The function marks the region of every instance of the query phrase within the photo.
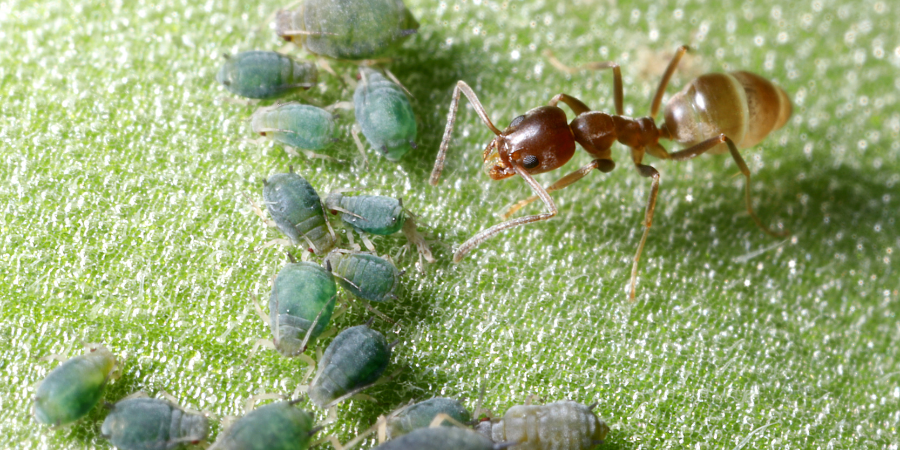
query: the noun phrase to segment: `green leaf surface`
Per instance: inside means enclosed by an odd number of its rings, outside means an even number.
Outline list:
[[[286,259],[282,248],[255,250],[278,235],[254,214],[243,193],[260,202],[263,179],[292,165],[323,194],[343,187],[396,196],[418,216],[439,261],[419,272],[409,251],[396,260],[406,274],[399,301],[376,307],[399,324],[375,323],[391,340],[399,340],[389,372],[403,369],[396,378],[366,392],[377,401],[351,400],[337,406],[338,421],[323,430],[344,442],[410,398],[458,397],[474,410],[481,385],[485,387],[484,406],[500,414],[532,393],[547,401],[566,399],[599,404],[596,410],[613,428],[603,449],[896,448],[900,442],[900,306],[898,274],[900,183],[900,7],[888,1],[668,1],[641,3],[606,1],[407,1],[422,27],[395,55],[390,68],[412,93],[419,124],[419,147],[394,164],[369,151],[370,168],[362,168],[350,135],[353,113],[339,112],[342,139],[326,152],[351,164],[294,157],[272,143],[253,143],[247,119],[254,109],[219,100],[228,94],[213,80],[223,53],[283,47],[263,20],[281,5],[273,1],[36,1],[0,0],[0,322],[0,448],[110,448],[98,432],[106,410],[99,406],[72,427],[49,430],[30,416],[35,384],[59,363],[40,359],[54,353],[76,354],[84,342],[103,342],[122,360],[122,377],[112,382],[105,397],[113,402],[135,391],[168,392],[190,407],[223,416],[242,414],[246,399],[260,393],[290,394],[308,373],[305,364],[263,349],[245,364],[256,341],[271,335],[252,307],[252,295],[267,299],[270,280]],[[481,153],[492,135],[464,99],[440,186],[426,182],[442,135],[453,85],[461,78],[471,85],[498,127],[563,91],[599,110],[613,110],[610,72],[561,73],[541,54],[548,49],[569,65],[612,59],[623,67],[626,115],[645,115],[664,66],[681,43],[692,48],[669,87],[669,96],[702,72],[747,69],[783,85],[795,104],[794,115],[785,127],[743,154],[753,174],[752,197],[763,222],[792,230],[784,241],[768,237],[755,226],[743,206],[743,179],[728,156],[703,156],[684,163],[644,159],[662,172],[659,205],[642,259],[636,303],[626,296],[632,261],[641,233],[649,182],[634,171],[626,147],[613,147],[619,170],[596,174],[554,195],[560,214],[551,221],[514,229],[486,242],[458,265],[450,262],[454,247],[496,222],[505,207],[532,193],[520,179],[494,182],[481,172]],[[323,74],[319,86],[293,99],[321,106],[351,99],[354,65],[331,61],[339,77]],[[356,302],[332,324],[338,330],[364,322],[371,314]],[[545,185],[591,160],[581,150],[563,170],[536,177]],[[372,237],[380,252],[397,253],[404,239]],[[304,402],[322,423],[327,414]],[[298,58],[312,58],[296,48],[287,49]]]

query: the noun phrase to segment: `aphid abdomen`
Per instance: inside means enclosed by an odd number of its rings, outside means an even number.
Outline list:
[[[447,415],[459,422],[465,424],[471,420],[470,414],[458,400],[438,397],[408,406],[397,413],[387,418],[387,439],[393,439],[421,428],[426,428],[437,415],[442,413]],[[457,426],[444,420],[442,426]]]
[[[278,228],[297,245],[307,245],[311,242],[314,247],[309,250],[318,254],[325,254],[334,246],[334,238],[328,230],[320,198],[311,185],[299,175],[292,173],[284,173],[272,176],[267,182],[263,191],[263,197],[269,212]]]
[[[208,433],[208,421],[203,415],[186,413],[175,405],[163,400],[144,398],[133,398],[117,402],[101,426],[101,434],[120,450],[167,450],[179,447],[183,444],[205,440]]]
[[[314,64],[306,62],[298,62],[289,57],[276,52],[266,51],[246,51],[230,57],[224,63],[217,75],[217,81],[224,85],[226,89],[233,93],[247,98],[264,99],[278,97],[298,88],[307,88],[317,82],[317,69]]]
[[[308,393],[311,400],[319,406],[324,407],[333,401],[349,393],[374,383],[386,369],[390,359],[391,350],[383,335],[365,325],[348,328],[337,335],[325,351],[319,364],[318,372],[309,387]]]
[[[337,275],[338,282],[355,296],[369,301],[380,302],[395,298],[395,291],[399,285],[399,272],[391,262],[385,259],[369,253],[361,252],[343,253],[345,252],[331,252],[327,257],[327,261],[330,262],[333,273]]]
[[[320,266],[310,262],[300,262],[285,265],[276,277],[269,301],[270,318],[276,349],[284,356],[297,356],[305,350],[300,344],[318,316],[318,320],[310,336],[310,342],[323,333],[331,319],[335,303],[336,287],[333,276]]]
[[[417,125],[412,106],[404,91],[398,85],[384,77],[380,72],[364,67],[361,71],[363,76],[354,93],[354,103],[356,119],[365,137],[377,151],[391,161],[396,161],[405,154],[414,146],[417,135]]]
[[[756,145],[771,132],[783,126],[790,116],[792,107],[786,93],[781,88],[754,74],[748,72],[707,73],[694,80],[667,102],[665,109],[665,127],[672,139],[686,146],[690,146],[723,133],[734,141],[740,149]],[[725,144],[721,144],[708,153],[722,153],[727,151]]]
[[[435,427],[418,429],[398,438],[390,440],[372,450],[495,450],[494,444],[488,439],[470,430],[456,427]]]
[[[398,199],[385,196],[342,196],[341,207],[353,214],[341,213],[342,220],[357,229],[374,235],[389,235],[395,233],[401,229],[405,220],[404,210]]]
[[[229,428],[220,433],[219,438],[209,450],[302,450],[308,448],[313,426],[313,417],[308,413],[295,407],[289,402],[279,402],[262,406],[252,411],[232,424]]]
[[[288,146],[304,149],[315,150],[326,148],[332,144],[335,134],[335,122],[332,114],[318,107],[291,102],[260,108],[251,116],[251,126],[254,132],[263,135],[270,136],[277,141]]]
[[[520,450],[590,450],[598,442],[603,440],[608,432],[608,428],[605,423],[597,418],[587,406],[571,401],[562,401],[544,405],[521,405],[510,408],[499,423],[494,427],[501,426],[503,441],[520,443],[515,447]],[[495,441],[498,436],[495,432]]]
[[[73,357],[52,370],[37,387],[35,395],[34,414],[39,422],[52,425],[64,425],[75,421],[87,414],[99,401],[102,396],[107,381],[115,365],[115,358],[103,345],[84,355]]]

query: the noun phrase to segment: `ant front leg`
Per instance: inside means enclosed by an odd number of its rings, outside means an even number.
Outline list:
[[[430,184],[436,186],[438,183],[444,164],[453,128],[456,118],[460,97],[460,92],[464,94],[472,104],[476,112],[488,128],[496,135],[501,135],[501,131],[496,128],[488,116],[483,106],[474,92],[464,81],[460,80],[454,89],[447,119],[447,123],[435,164],[430,180]]]
[[[548,193],[563,189],[573,183],[579,180],[595,169],[605,173],[612,171],[615,167],[615,163],[611,160],[603,159],[595,159],[588,164],[573,172],[566,175],[545,189]],[[540,198],[535,195],[520,201],[507,209],[501,216],[502,219],[506,220],[520,209]]]

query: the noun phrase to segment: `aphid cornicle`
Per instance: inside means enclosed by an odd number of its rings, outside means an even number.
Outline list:
[[[39,422],[56,426],[71,423],[86,415],[101,399],[106,385],[116,366],[116,359],[104,345],[91,346],[85,355],[76,356],[64,362],[49,373],[40,383],[36,390],[34,401],[34,415]]]
[[[453,427],[441,427],[421,428],[377,446],[372,450],[496,450],[504,447],[499,444],[495,444],[485,437],[468,429]]]
[[[544,405],[518,405],[509,409],[501,419],[491,419],[480,422],[476,427],[479,432],[495,442],[515,443],[514,448],[524,450],[590,450],[605,440],[610,428],[592,412],[594,405],[588,406],[572,401],[562,401]]]
[[[471,421],[471,415],[458,400],[440,397],[436,397],[425,401],[409,405],[390,415],[386,418],[386,439],[394,439],[418,429],[428,427],[437,415],[444,414],[460,423],[466,423]],[[456,426],[445,420],[441,425],[446,426]]]
[[[333,246],[336,240],[326,221],[320,198],[312,186],[301,176],[292,172],[277,174],[266,180],[263,192],[263,197],[268,211],[279,230],[291,239],[295,245],[307,245],[310,252],[319,255],[325,255]]]
[[[101,427],[101,434],[116,447],[123,450],[170,450],[188,444],[196,444],[206,439],[209,429],[207,418],[201,414],[189,413],[169,401],[150,398],[132,398],[122,400],[111,406],[111,411],[105,419]]]
[[[332,192],[325,197],[325,208],[335,215],[340,215],[341,220],[359,231],[377,235],[389,235],[397,232],[402,228],[407,218],[406,213],[400,200],[392,197],[367,195],[347,196],[339,192]]]
[[[313,416],[308,413],[295,407],[295,401],[284,401],[265,405],[255,409],[236,421],[219,435],[218,439],[209,450],[303,450],[308,448],[311,437],[315,432]]]
[[[401,0],[305,0],[297,9],[279,11],[276,20],[276,33],[284,39],[292,42],[312,53],[337,59],[360,60],[382,56],[417,30],[420,26]]]
[[[354,108],[356,120],[369,143],[382,155],[391,161],[396,161],[412,149],[416,148],[417,126],[415,115],[408,97],[401,87],[388,79],[375,69],[364,67],[360,69],[361,78],[354,93]]]
[[[288,102],[259,108],[251,116],[251,127],[254,133],[271,138],[284,145],[301,149],[314,150],[324,149],[332,144],[335,140],[336,127],[333,114],[321,108],[294,102]]]
[[[660,159],[686,160],[707,152],[716,153],[728,151],[745,177],[746,208],[755,222],[764,232],[777,237],[788,233],[774,231],[765,226],[752,209],[750,194],[750,172],[737,147],[755,145],[769,133],[783,126],[791,115],[791,102],[781,88],[758,76],[747,72],[715,73],[700,76],[671,98],[665,108],[665,123],[657,127],[653,118],[657,114],[667,85],[687,47],[681,47],[667,68],[651,104],[649,116],[635,119],[623,115],[623,89],[619,66],[613,62],[594,63],[591,67],[596,69],[613,68],[615,115],[592,110],[578,99],[562,93],[552,97],[548,106],[538,107],[517,118],[502,132],[494,126],[475,94],[465,82],[459,81],[454,91],[444,135],[431,177],[431,184],[436,186],[444,165],[461,93],[469,99],[481,119],[496,135],[483,152],[484,170],[494,181],[518,175],[529,185],[536,195],[521,201],[504,213],[504,219],[538,198],[547,206],[547,212],[505,221],[480,232],[462,244],[453,256],[456,263],[476,246],[504,230],[520,225],[549,219],[557,215],[557,207],[549,193],[566,187],[596,169],[607,173],[615,168],[610,147],[617,141],[630,148],[632,158],[639,175],[653,179],[644,222],[645,228],[632,265],[630,296],[634,300],[638,264],[652,221],[659,189],[660,175],[656,168],[642,163],[645,152]],[[573,156],[577,141],[594,159],[591,163],[563,177],[546,189],[531,176],[560,168]],[[670,139],[686,145],[685,149],[670,153],[659,144],[659,139]],[[577,116],[568,124],[565,112],[557,106],[558,101],[567,104]]]
[[[316,84],[318,70],[314,64],[309,62],[298,62],[289,57],[276,52],[266,51],[246,51],[233,56],[226,55],[226,60],[217,75],[217,81],[225,86],[228,91],[243,97],[255,99],[266,99],[278,97],[298,89],[308,89]]]
[[[326,262],[331,268],[332,274],[336,276],[338,283],[356,297],[375,302],[382,302],[397,298],[395,293],[400,284],[400,273],[391,261],[371,253],[334,250],[326,256]]]
[[[361,325],[345,329],[339,333],[327,348],[318,364],[318,370],[308,389],[308,396],[318,407],[327,408],[370,386],[379,379],[389,364],[391,353],[391,347],[382,334],[366,325]]]
[[[323,333],[330,321],[334,308],[337,289],[332,274],[313,262],[299,262],[286,264],[276,276],[269,300],[269,321],[272,329],[275,348],[284,356],[293,357],[303,352],[309,343]],[[308,334],[309,341],[304,343]]]

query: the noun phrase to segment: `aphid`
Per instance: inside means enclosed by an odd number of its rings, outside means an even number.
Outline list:
[[[284,401],[265,405],[255,409],[236,421],[221,434],[215,443],[210,449],[233,450],[302,450],[308,448],[311,436],[317,431],[313,426],[314,420],[310,414],[293,406],[299,401]]]
[[[465,82],[459,81],[454,90],[446,128],[430,182],[436,186],[444,165],[461,93],[465,94],[486,126],[497,135],[483,152],[484,170],[492,179],[498,180],[520,175],[537,195],[521,201],[506,212],[504,219],[532,201],[539,199],[546,205],[548,212],[505,221],[480,232],[462,244],[453,257],[457,263],[472,249],[502,231],[519,225],[551,219],[559,212],[549,192],[562,189],[585,176],[594,169],[609,173],[615,167],[610,148],[616,140],[630,148],[635,166],[641,176],[653,179],[646,210],[645,229],[636,253],[632,269],[630,296],[634,300],[638,262],[651,225],[659,188],[660,174],[656,169],[642,163],[645,152],[660,159],[686,160],[707,152],[716,153],[728,151],[746,178],[745,193],[747,210],[760,229],[773,236],[783,236],[787,232],[775,232],[764,226],[753,210],[750,197],[750,172],[737,148],[753,146],[771,132],[783,126],[791,115],[791,104],[785,92],[770,82],[749,72],[713,73],[700,76],[669,100],[665,109],[665,123],[657,127],[654,121],[667,85],[687,47],[680,47],[664,74],[650,107],[650,116],[634,119],[623,116],[623,90],[619,66],[614,62],[594,63],[594,69],[612,68],[614,75],[614,96],[616,115],[593,111],[576,98],[561,93],[553,97],[548,106],[538,107],[517,118],[502,132],[495,127],[475,94]],[[595,158],[591,163],[565,176],[545,189],[531,176],[559,168],[574,155],[576,141]],[[671,139],[689,147],[669,154],[659,143],[659,139]],[[564,110],[556,106],[560,101],[568,105],[577,116],[568,124]]]
[[[217,75],[217,81],[224,85],[226,89],[235,94],[243,97],[257,99],[267,99],[282,96],[296,89],[308,89],[316,84],[317,76],[317,68],[313,63],[296,61],[289,57],[276,52],[266,51],[246,51],[233,56],[226,55],[226,60]]]
[[[346,329],[336,336],[332,343],[328,346],[318,364],[318,370],[308,389],[309,398],[319,407],[328,408],[374,384],[388,367],[392,345],[389,345],[382,334],[366,325],[361,325]]]
[[[283,355],[289,357],[297,356],[305,351],[307,344],[322,334],[330,321],[334,308],[337,289],[332,274],[313,262],[300,262],[286,264],[276,276],[269,300],[269,312],[268,321],[273,333],[274,347]]]
[[[90,346],[86,354],[71,358],[52,370],[37,387],[34,399],[34,415],[39,422],[55,426],[67,424],[76,421],[88,413],[99,401],[103,394],[104,389],[116,366],[115,358],[104,345]]]
[[[106,417],[101,427],[101,434],[117,448],[125,450],[170,450],[186,444],[197,444],[206,439],[209,429],[207,418],[201,414],[187,412],[169,401],[149,398],[128,398],[120,401],[110,406],[112,411]]]
[[[400,284],[400,273],[391,261],[368,252],[352,252],[335,250],[327,255],[326,262],[337,279],[338,283],[356,297],[375,302],[382,302],[397,298],[395,292]]]
[[[401,0],[306,0],[296,9],[279,11],[276,20],[276,33],[285,40],[291,41],[312,53],[338,59],[359,60],[382,56],[417,30],[420,26]]]
[[[288,102],[259,108],[251,116],[251,125],[253,132],[263,136],[267,136],[282,144],[299,149],[318,150],[328,147],[335,141],[335,134],[336,128],[333,114],[321,108],[294,102]]]
[[[501,419],[490,419],[480,422],[476,427],[478,431],[495,442],[515,443],[514,448],[518,450],[588,450],[603,442],[609,431],[609,427],[592,412],[595,405],[588,406],[572,401],[562,401],[543,405],[518,405],[509,409]]]
[[[439,414],[445,414],[459,423],[466,423],[471,421],[471,415],[458,400],[440,397],[436,397],[425,401],[409,405],[387,416],[385,423],[385,439],[394,439],[418,429],[428,427]],[[453,426],[451,422],[443,421],[442,426]]]
[[[430,428],[421,428],[377,446],[374,450],[498,450],[506,446],[500,444],[495,444],[485,437],[475,432],[464,428],[439,426]]]
[[[379,72],[366,66],[360,69],[361,78],[354,93],[354,101],[355,115],[363,134],[372,146],[390,161],[397,161],[411,149],[416,148],[417,125],[412,106],[406,94],[399,85],[389,80]]]
[[[291,170],[287,173],[277,174],[266,180],[263,192],[263,196],[266,206],[278,229],[290,238],[295,245],[307,244],[310,252],[319,255],[324,255],[332,248],[335,242],[335,237],[325,218],[320,198],[311,185],[302,177]]]

